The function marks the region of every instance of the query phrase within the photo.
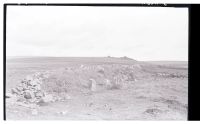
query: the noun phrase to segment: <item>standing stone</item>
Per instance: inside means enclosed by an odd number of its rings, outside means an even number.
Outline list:
[[[106,88],[111,88],[112,86],[111,81],[107,79],[105,79],[106,84],[105,82]]]
[[[96,91],[96,81],[94,79],[90,79],[91,83],[90,91],[91,90],[92,91]]]

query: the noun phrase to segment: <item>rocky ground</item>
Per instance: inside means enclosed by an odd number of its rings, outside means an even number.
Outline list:
[[[44,58],[38,58],[32,59],[12,59],[7,61],[6,81],[6,114],[7,120],[51,119],[62,120],[66,119],[71,120],[187,120],[188,94],[188,70],[186,64],[181,63],[177,66],[172,64],[168,65],[147,63],[124,58],[96,58],[92,59],[78,58]]]

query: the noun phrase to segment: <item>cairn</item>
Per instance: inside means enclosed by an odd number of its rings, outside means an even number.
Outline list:
[[[49,95],[50,94],[48,94],[44,91],[43,91],[41,87],[43,79],[46,78],[48,78],[48,74],[38,73],[37,73],[32,76],[28,76],[24,79],[21,82],[16,88],[12,88],[11,90],[11,94],[17,97],[17,102],[30,103],[28,104],[33,103],[38,103],[45,100],[47,96],[49,98],[50,98]],[[50,99],[48,100],[51,101]]]

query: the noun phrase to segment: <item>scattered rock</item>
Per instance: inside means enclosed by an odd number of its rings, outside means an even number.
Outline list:
[[[22,102],[26,100],[24,97],[19,97],[17,100],[17,102]]]
[[[11,91],[12,94],[17,94],[18,96],[19,93],[17,89],[16,88],[12,88]]]
[[[94,103],[89,103],[89,107],[91,107],[93,104]]]
[[[34,87],[36,91],[37,89],[38,91],[41,90],[41,86],[40,85],[37,85]]]
[[[63,95],[63,99],[66,100],[72,99],[70,98],[72,97],[67,94],[64,94],[66,95]]]
[[[6,93],[6,98],[12,98],[13,96],[13,94],[11,93]]]
[[[23,88],[20,84],[17,88],[16,86],[16,90],[19,92],[23,91]]]
[[[25,92],[24,93],[24,98],[29,99],[30,99],[34,98],[34,94],[32,92],[28,91],[27,91]]]
[[[46,95],[42,98],[43,102],[53,102],[54,100],[53,96],[49,94]]]
[[[80,68],[84,68],[84,65],[80,65]]]
[[[35,97],[39,98],[44,97],[44,93],[40,91],[39,92],[35,92]]]
[[[38,113],[37,109],[32,109],[31,112],[32,115],[38,115]]]
[[[42,99],[38,101],[37,104],[37,105],[42,106],[47,106],[48,104],[48,102],[46,102]]]
[[[152,109],[148,109],[144,112],[152,115],[156,115],[162,112],[160,109],[154,108],[150,108]]]
[[[69,112],[67,111],[63,111],[61,112],[57,112],[58,114],[65,115]]]

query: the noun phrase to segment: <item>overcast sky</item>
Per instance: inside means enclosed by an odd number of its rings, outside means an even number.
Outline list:
[[[7,45],[6,43],[7,56],[77,56],[81,57],[114,56],[114,57],[127,56],[137,60],[188,60],[188,8],[150,7],[84,7],[54,6],[8,6],[7,11]]]

